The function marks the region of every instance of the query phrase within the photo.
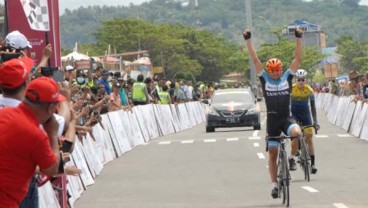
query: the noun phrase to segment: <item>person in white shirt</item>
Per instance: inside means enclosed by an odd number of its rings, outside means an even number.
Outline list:
[[[186,84],[186,85],[188,89],[186,93],[187,99],[187,101],[192,101],[193,99],[193,87],[191,81],[187,81]]]

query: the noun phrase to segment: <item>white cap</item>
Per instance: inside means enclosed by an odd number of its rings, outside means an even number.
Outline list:
[[[68,65],[65,67],[66,71],[69,71],[74,69],[74,67],[70,65]]]
[[[25,36],[17,30],[13,31],[14,32],[8,33],[8,34],[5,38],[6,46],[8,46],[15,49],[21,49],[32,48],[32,46]]]

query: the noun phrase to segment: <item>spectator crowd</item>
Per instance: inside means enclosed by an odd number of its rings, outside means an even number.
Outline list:
[[[158,104],[174,104],[210,98],[216,87],[212,83],[204,82],[193,83],[187,80],[169,80],[161,79],[157,76],[151,77],[145,77],[141,74],[137,76],[136,80],[130,78],[130,71],[110,71],[102,67],[94,69],[76,69],[71,65],[57,69],[48,65],[53,50],[50,44],[43,49],[42,57],[37,57],[40,61],[36,64],[33,59],[29,57],[29,51],[32,47],[26,36],[18,31],[13,31],[0,41],[0,129],[1,133],[0,138],[0,207],[39,207],[38,200],[38,187],[43,185],[46,181],[51,181],[56,189],[65,189],[60,181],[67,175],[78,176],[82,171],[74,166],[66,165],[74,148],[74,143],[76,139],[82,140],[88,133],[94,139],[92,129],[94,125],[101,125],[101,114],[119,110],[130,111],[135,105]],[[55,75],[62,75],[62,79]],[[59,199],[61,204],[64,199]]]
[[[322,85],[316,84],[312,84],[313,87],[315,92],[320,93],[318,92],[330,93],[339,96],[350,96],[354,102],[359,100],[363,102],[367,102],[368,100],[368,71],[364,74],[360,74],[359,72],[355,70],[351,70],[349,73],[348,79],[344,79],[338,80],[334,79],[329,82]]]

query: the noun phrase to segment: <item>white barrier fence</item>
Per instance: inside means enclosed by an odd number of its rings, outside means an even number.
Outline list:
[[[349,133],[354,136],[362,139],[368,141],[368,118],[367,116],[368,104],[361,101],[353,102],[350,97],[339,97],[335,95],[327,93],[319,93],[316,97],[316,107],[324,110],[330,123],[340,127],[345,130]]]
[[[132,111],[120,111],[110,112],[102,116],[101,114],[103,127],[98,124],[93,127],[93,133],[95,140],[88,134],[82,141],[76,140],[74,149],[70,160],[65,166],[73,165],[82,170],[81,176],[67,176],[67,189],[70,195],[69,202],[72,205],[90,185],[94,184],[94,178],[100,174],[105,164],[121,156],[125,153],[131,150],[136,146],[146,143],[150,140],[166,135],[184,130],[195,126],[205,121],[205,112],[206,106],[198,102],[191,102],[175,105],[143,105],[134,107]],[[39,196],[40,208],[59,208],[60,206],[54,191],[50,182],[39,188]]]

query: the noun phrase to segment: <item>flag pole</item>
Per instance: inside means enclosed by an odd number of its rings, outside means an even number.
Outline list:
[[[8,10],[7,12],[8,8],[8,5],[7,0],[4,0],[4,5],[5,9],[4,16],[5,16],[4,21],[4,37],[7,35],[9,31],[7,30],[9,30],[8,25]]]
[[[49,39],[48,35],[49,35],[48,31],[45,31],[45,39],[46,47],[49,43]],[[51,64],[50,58],[52,57],[49,57],[48,60],[48,65],[50,68]]]

